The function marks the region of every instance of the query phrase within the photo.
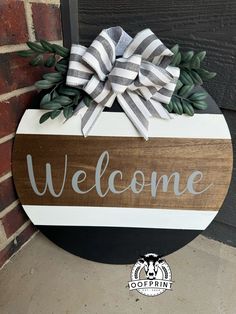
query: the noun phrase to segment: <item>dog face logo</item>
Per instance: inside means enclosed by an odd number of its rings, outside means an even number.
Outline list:
[[[161,257],[156,254],[152,253],[148,253],[138,259],[136,263],[133,267],[131,274],[131,280],[133,280],[129,282],[129,290],[136,290],[140,293],[147,296],[155,296],[161,294],[167,290],[171,290],[173,282],[171,280],[172,274],[169,266],[165,260]]]
[[[138,260],[139,263],[144,266],[144,268],[146,275],[147,279],[152,280],[157,278],[158,271],[160,264],[164,262],[164,260],[157,255],[152,253],[149,253],[139,259]]]

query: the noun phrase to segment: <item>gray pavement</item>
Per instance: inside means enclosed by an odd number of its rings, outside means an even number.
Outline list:
[[[144,296],[135,291],[129,291],[127,286],[130,276],[132,265],[109,265],[92,262],[72,255],[59,248],[46,239],[42,234],[38,233],[0,272],[0,314],[81,314],[85,313],[96,314],[162,313],[169,314],[182,313],[232,314],[236,313],[236,249],[201,236],[197,238],[184,248],[166,257],[167,261],[172,269],[174,283],[172,291],[167,291],[160,296],[150,297]]]

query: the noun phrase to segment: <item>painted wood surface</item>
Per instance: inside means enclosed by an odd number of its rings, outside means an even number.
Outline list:
[[[73,34],[79,31],[80,43],[88,45],[102,29],[110,26],[121,25],[128,32],[133,35],[144,28],[151,28],[170,48],[174,43],[179,43],[182,49],[207,50],[207,58],[205,64],[208,69],[218,73],[217,77],[212,81],[205,85],[207,89],[221,107],[235,109],[236,87],[236,41],[235,37],[236,27],[236,2],[233,0],[225,0],[193,1],[185,0],[181,1],[177,0],[156,1],[150,0],[143,1],[123,0],[104,0],[100,1],[70,0],[72,7],[74,2],[78,2],[78,10],[77,15],[74,11],[69,18],[65,11],[64,18],[68,23],[72,23]],[[67,37],[71,36],[69,31],[65,29],[64,37],[67,45],[71,44]],[[68,0],[61,0],[64,4]]]

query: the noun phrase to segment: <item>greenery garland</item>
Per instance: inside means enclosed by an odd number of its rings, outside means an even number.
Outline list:
[[[20,51],[18,54],[23,57],[31,57],[30,65],[35,66],[43,65],[46,67],[55,69],[55,72],[51,72],[43,75],[43,79],[36,82],[35,85],[38,89],[45,90],[50,90],[42,99],[40,103],[40,108],[50,110],[42,115],[40,119],[40,123],[45,122],[48,118],[54,119],[62,113],[67,120],[72,116],[79,102],[83,99],[86,105],[89,106],[91,99],[83,90],[66,86],[66,77],[69,61],[70,49],[42,40],[38,43],[32,42],[27,42],[29,50]],[[216,73],[207,71],[201,68],[201,63],[204,59],[206,55],[206,51],[197,52],[189,51],[184,53],[179,51],[179,45],[176,45],[170,49],[174,53],[171,65],[180,67],[180,76],[171,100],[168,105],[163,105],[169,112],[173,112],[180,115],[184,113],[191,116],[194,116],[194,109],[203,110],[207,108],[207,104],[205,100],[208,95],[204,92],[192,92],[195,86],[202,85],[204,81],[208,81],[216,76]]]

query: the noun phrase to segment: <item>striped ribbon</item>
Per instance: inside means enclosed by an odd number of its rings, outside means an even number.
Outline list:
[[[150,29],[146,29],[140,32],[133,38],[128,35],[120,26],[103,30],[88,48],[80,45],[73,44],[71,48],[69,67],[67,75],[67,85],[83,89],[93,100],[84,114],[82,118],[82,131],[85,137],[88,135],[99,116],[106,107],[111,107],[116,98],[120,105],[133,124],[144,138],[148,140],[148,130],[149,118],[158,116],[164,119],[170,119],[171,116],[161,103],[168,104],[176,86],[179,76],[179,68],[169,66],[173,54],[156,36]],[[76,111],[77,112],[84,107],[84,103],[80,102]]]

